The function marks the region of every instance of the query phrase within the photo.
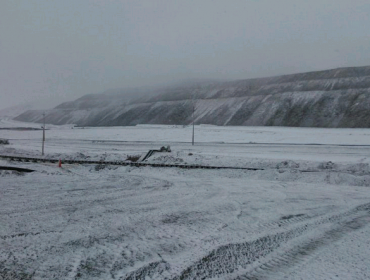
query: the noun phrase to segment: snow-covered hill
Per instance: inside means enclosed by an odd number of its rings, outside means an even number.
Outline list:
[[[28,104],[24,105],[19,105],[6,108],[0,110],[0,118],[5,119],[10,119],[15,117],[25,112],[30,110],[35,109],[31,104]]]
[[[87,95],[74,101],[61,104],[47,113],[47,123],[62,124],[72,123],[82,126],[107,126],[149,124],[177,124],[186,125],[192,122],[193,105],[195,109],[195,123],[200,124],[232,125],[271,126],[326,127],[370,127],[370,66],[364,67],[343,68],[275,77],[224,82],[210,81],[200,81],[174,86],[150,89],[132,90],[119,90],[93,95]],[[22,114],[15,119],[23,121],[42,122],[42,112],[33,110]]]

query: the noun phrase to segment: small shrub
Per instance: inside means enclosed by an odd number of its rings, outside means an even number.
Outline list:
[[[6,145],[9,144],[9,140],[5,139],[0,139],[0,144]]]
[[[132,162],[137,162],[140,158],[142,156],[138,155],[128,155],[126,159],[127,160],[131,161]]]
[[[105,169],[106,167],[106,165],[102,164],[97,165],[95,167],[95,171],[99,171]]]

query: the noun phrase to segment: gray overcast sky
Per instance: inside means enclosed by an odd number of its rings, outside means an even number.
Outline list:
[[[0,109],[23,102],[51,98],[58,101],[76,98],[88,93],[100,92],[109,88],[138,86],[163,83],[181,79],[201,78],[241,79],[350,66],[370,65],[370,0],[364,0],[168,0],[0,0]]]

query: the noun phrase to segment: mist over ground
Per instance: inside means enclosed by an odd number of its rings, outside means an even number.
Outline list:
[[[22,0],[13,1],[5,0],[0,2],[0,109],[26,102],[44,103],[48,107],[55,106],[64,101],[73,100],[86,94],[102,92],[111,88],[155,86],[193,78],[231,80],[270,76],[351,66],[370,65],[369,47],[370,3],[365,0],[348,1],[344,0],[306,1],[289,0],[281,2],[271,0],[259,1],[236,1],[228,2],[219,0],[189,1],[116,1],[82,0],[78,1]]]

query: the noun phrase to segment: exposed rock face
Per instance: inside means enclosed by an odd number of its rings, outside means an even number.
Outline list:
[[[224,82],[200,82],[186,85],[152,89],[149,95],[147,90],[119,90],[93,95],[87,95],[75,101],[61,104],[47,113],[48,123],[59,124],[73,123],[82,126],[111,126],[145,124],[190,124],[192,120],[193,103],[195,107],[195,123],[200,124],[265,126],[331,127],[370,127],[370,67],[343,68],[267,78],[243,80]],[[42,113],[38,111],[27,111],[16,118],[16,120],[42,122]]]

